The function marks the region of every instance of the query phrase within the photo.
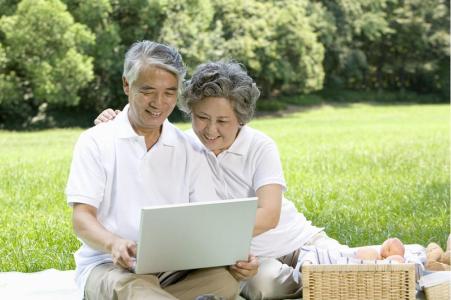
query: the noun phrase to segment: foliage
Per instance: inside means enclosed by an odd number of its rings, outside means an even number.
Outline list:
[[[335,1],[326,1],[320,1],[322,5],[314,4],[311,10],[316,13],[323,22],[319,22],[317,28],[321,32],[320,39],[326,46],[325,68],[328,75],[327,84],[332,87],[358,88],[402,89],[420,92],[441,92],[444,99],[449,99],[449,21],[449,2],[441,0],[436,1],[406,0],[349,1],[345,0]]]
[[[256,81],[265,98],[302,95],[326,89],[350,89],[358,91],[377,90],[395,90],[428,94],[441,94],[441,101],[448,101],[450,96],[450,69],[449,2],[444,0],[320,0],[316,1],[300,0],[265,1],[261,0],[97,0],[0,0],[0,87],[4,92],[0,96],[0,125],[15,119],[27,126],[34,120],[48,120],[48,111],[76,106],[90,115],[109,106],[122,107],[126,101],[121,82],[123,55],[134,41],[146,39],[167,43],[177,47],[184,57],[189,73],[200,63],[210,60],[233,59],[242,63]]]
[[[307,1],[297,1],[293,0],[280,2],[236,1],[217,1],[216,20],[222,25],[225,41],[226,56],[236,59],[246,65],[265,95],[277,94],[281,92],[290,93],[309,92],[321,89],[324,76],[322,64],[324,49],[317,39],[317,36],[310,25],[305,9]]]
[[[432,241],[444,244],[449,232],[450,198],[449,189],[450,172],[449,155],[449,105],[344,105],[336,106],[327,105],[280,118],[269,118],[253,120],[250,125],[267,133],[277,142],[288,186],[287,196],[314,225],[326,227],[326,232],[343,243],[348,243],[353,246],[380,243],[389,236],[397,236],[407,243],[418,243],[424,245]],[[74,269],[73,252],[80,246],[71,227],[71,209],[67,206],[64,191],[69,169],[73,146],[81,131],[76,129],[33,132],[12,132],[0,131],[0,237],[0,270],[30,272],[51,268]],[[189,124],[178,124],[185,130]]]
[[[94,70],[94,78],[85,88],[80,91],[81,97],[81,106],[93,110],[98,110],[113,105],[117,106],[123,98],[123,94],[120,82],[122,71],[122,64],[118,63],[123,60],[124,47],[121,42],[120,29],[119,24],[112,19],[113,13],[113,3],[109,0],[94,1],[86,0],[66,0],[65,2],[77,22],[84,24],[96,35],[96,43],[88,48],[86,53],[93,58]]]
[[[92,65],[92,58],[83,54],[87,47],[94,42],[95,37],[84,25],[75,23],[72,16],[68,13],[64,4],[57,0],[40,1],[23,0],[17,7],[16,14],[9,16],[3,16],[0,20],[0,30],[4,33],[3,48],[7,58],[3,60],[2,73],[2,82],[9,81],[14,85],[16,91],[10,99],[4,99],[10,95],[3,96],[2,102],[12,102],[22,108],[36,108],[45,103],[55,103],[71,106],[78,104],[79,100],[78,91],[88,83],[93,78]],[[22,99],[18,99],[17,92],[21,95]]]

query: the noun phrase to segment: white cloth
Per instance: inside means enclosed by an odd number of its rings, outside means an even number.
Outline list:
[[[302,287],[299,280],[299,268],[296,269],[289,265],[282,263],[278,258],[271,258],[259,257],[259,269],[256,275],[242,284],[241,294],[247,299],[280,299],[297,297],[301,297]],[[304,245],[324,249],[328,249],[347,248],[347,246],[341,244],[336,240],[331,238],[323,231],[321,231],[308,240],[308,242]]]
[[[113,121],[94,127],[82,133],[75,147],[71,168],[66,190],[68,204],[83,203],[96,207],[99,222],[108,230],[124,238],[137,241],[139,229],[140,208],[155,205],[217,200],[210,171],[201,152],[197,151],[185,134],[166,120],[163,125],[161,135],[156,144],[148,151],[143,136],[138,136],[132,128],[128,118],[128,105]],[[111,261],[111,255],[93,249],[84,243],[75,254],[77,269],[77,285],[83,290],[90,271],[98,264]]]
[[[256,196],[257,189],[264,185],[271,184],[280,184],[285,190],[286,186],[277,146],[272,139],[263,133],[246,125],[242,127],[234,143],[228,149],[216,156],[204,147],[208,162],[213,172],[218,194],[224,199]],[[282,202],[281,214],[278,226],[252,239],[251,246],[251,253],[257,256],[277,258],[292,252],[302,246],[314,235],[323,229],[311,225],[311,221],[307,221],[303,214],[299,213],[292,202],[284,198]],[[187,131],[199,144],[203,146],[193,131]]]
[[[305,261],[309,261],[314,264],[394,264],[399,262],[391,260],[365,260],[354,258],[359,247],[353,248],[349,248],[346,246],[339,247],[334,249],[330,248],[326,249],[313,246],[302,246],[301,250],[296,268],[299,268]],[[412,263],[422,265],[426,262],[425,248],[417,244],[412,244],[410,245],[405,245],[405,251],[404,258],[406,263]],[[379,254],[382,246],[378,245],[367,246],[376,250]]]
[[[76,287],[74,280],[75,271],[61,271],[53,269],[49,269],[40,272],[30,273],[10,272],[0,273],[0,299],[31,300],[58,300],[62,299],[67,300],[77,300],[82,299],[83,295]]]

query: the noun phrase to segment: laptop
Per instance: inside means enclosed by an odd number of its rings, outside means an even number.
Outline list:
[[[232,265],[239,260],[247,260],[256,216],[257,197],[226,200],[208,202],[201,202],[142,208],[136,264],[134,270],[135,274],[144,274]]]

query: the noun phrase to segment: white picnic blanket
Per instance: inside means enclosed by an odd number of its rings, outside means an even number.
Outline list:
[[[0,299],[35,300],[82,300],[82,294],[76,287],[74,279],[75,271],[62,271],[53,269],[49,269],[39,272],[31,273],[9,272],[0,272]],[[417,245],[406,245],[406,253],[413,253],[415,257],[424,263],[425,255],[424,247]],[[417,294],[417,299],[420,299]]]
[[[82,299],[82,294],[76,287],[74,279],[75,271],[61,271],[53,269],[49,269],[39,272],[31,273],[9,272],[0,273],[0,299],[37,300],[59,300],[63,299],[68,300],[78,300]]]

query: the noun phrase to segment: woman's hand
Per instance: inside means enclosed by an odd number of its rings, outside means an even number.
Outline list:
[[[229,270],[233,277],[239,281],[244,280],[246,280],[256,275],[258,270],[259,264],[258,260],[255,256],[249,255],[248,261],[238,261],[236,264],[229,267]]]
[[[121,111],[119,110],[114,110],[110,108],[108,108],[100,113],[94,121],[94,124],[97,125],[101,123],[107,122],[114,119]]]

